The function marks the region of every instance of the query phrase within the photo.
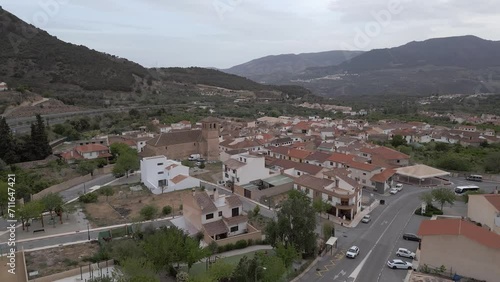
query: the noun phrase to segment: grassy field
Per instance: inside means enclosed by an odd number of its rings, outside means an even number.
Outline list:
[[[262,251],[252,251],[254,252],[249,252],[244,254],[221,258],[217,260],[221,260],[226,263],[232,264],[235,266],[239,263],[240,259],[246,256],[250,259],[254,257],[257,252],[264,252]],[[201,262],[193,265],[189,272],[190,275],[196,276],[203,275],[206,271],[206,262]],[[267,250],[269,256],[270,255],[274,255],[274,251],[272,250]],[[185,267],[180,269],[184,270],[182,271],[187,271],[187,267]]]

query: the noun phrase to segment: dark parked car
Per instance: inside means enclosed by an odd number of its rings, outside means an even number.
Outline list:
[[[404,240],[415,241],[420,242],[421,240],[421,238],[414,234],[410,233],[406,233],[402,235]]]

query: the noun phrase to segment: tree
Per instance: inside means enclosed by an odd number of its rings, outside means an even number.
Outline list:
[[[139,159],[136,151],[134,152],[128,152],[120,154],[114,167],[113,168],[113,174],[117,177],[126,174],[126,175],[128,179],[129,174],[131,171],[139,169],[140,165]]]
[[[253,210],[253,217],[257,217],[260,213],[260,206],[258,205],[257,204]]]
[[[8,164],[14,163],[18,161],[18,158],[15,151],[16,149],[15,139],[13,138],[11,130],[7,123],[6,118],[0,116],[0,144],[2,144],[0,147],[0,159],[4,160]]]
[[[31,149],[35,158],[38,159],[44,159],[52,153],[52,149],[49,143],[47,133],[45,129],[45,125],[43,120],[39,114],[37,114],[35,123],[31,125],[31,139],[30,137],[31,145]]]
[[[120,267],[113,272],[113,277],[115,281],[120,282],[159,282],[160,280],[158,276],[154,270],[154,267],[151,262],[147,259],[143,257],[129,257],[120,262]]]
[[[89,174],[93,177],[94,172],[97,167],[98,166],[96,161],[94,160],[83,160],[78,163],[77,172],[81,174],[81,175],[85,175]]]
[[[426,204],[428,206],[432,206],[433,200],[434,202],[434,197],[431,192],[426,192],[420,195],[420,200]]]
[[[484,166],[486,171],[488,172],[495,173],[499,173],[500,171],[500,152],[493,152],[495,153],[488,154],[484,160]]]
[[[278,243],[283,243],[286,247],[289,244],[293,245],[298,252],[310,255],[314,254],[316,247],[316,235],[314,231],[316,227],[316,222],[315,211],[312,206],[309,198],[303,193],[296,190],[293,190],[289,192],[287,200],[283,202],[281,210],[277,214],[277,221],[272,221],[266,226],[265,231],[266,237],[272,246],[276,247]]]
[[[171,214],[172,210],[172,207],[168,205],[166,207],[165,205],[162,209],[162,213],[163,215],[167,215]]]
[[[69,218],[69,214],[75,213],[77,210],[77,206],[74,204],[67,204],[63,206],[63,209],[67,216],[67,220]]]
[[[326,202],[319,198],[313,201],[313,207],[316,212],[319,216],[320,215],[325,212],[329,211],[332,207],[329,203]]]
[[[99,190],[101,194],[106,196],[106,201],[108,201],[108,197],[113,195],[114,193],[114,191],[112,187],[110,186],[103,186],[105,187],[101,187]]]
[[[396,148],[402,145],[406,145],[407,141],[406,140],[403,136],[399,135],[394,135],[391,141],[391,145]]]
[[[456,200],[456,197],[453,191],[449,189],[445,188],[438,188],[433,190],[432,190],[431,194],[435,200],[441,204],[441,210],[442,210],[445,203],[450,203],[448,204],[453,205],[455,200]]]
[[[259,273],[257,274],[262,274],[261,277],[262,277],[262,281],[266,282],[270,282],[281,281],[285,272],[286,272],[286,268],[282,260],[279,258],[275,256],[265,256],[262,258],[263,264],[264,266],[265,264],[266,270]]]
[[[232,275],[232,281],[245,282],[254,282],[255,273],[256,265],[257,262],[255,257],[251,261],[247,256],[243,256],[240,260],[233,272]]]
[[[286,246],[282,243],[278,243],[275,249],[276,253],[276,256],[280,258],[285,266],[286,268],[290,267],[295,259],[299,258],[299,254],[293,245]]]
[[[8,200],[9,197],[8,192],[8,183],[6,182],[0,181],[0,215],[2,216],[4,215],[4,211],[7,207],[9,201]]]
[[[224,281],[230,279],[235,268],[232,264],[230,264],[226,263],[221,260],[219,260],[210,266],[210,267],[207,274],[212,280],[213,281]]]
[[[25,224],[29,220],[38,216],[43,212],[44,208],[43,204],[39,201],[31,201],[21,206],[17,212],[17,217],[21,220],[23,231],[26,225],[26,229],[28,232],[29,230],[29,226]]]
[[[334,227],[329,222],[325,222],[323,225],[323,237],[326,242],[331,236],[334,236]]]
[[[152,205],[147,205],[140,210],[140,215],[142,216],[143,220],[151,220],[156,217],[157,213],[158,213],[158,209],[156,206]]]
[[[50,212],[51,218],[52,216],[52,212],[53,212],[64,205],[64,203],[63,198],[58,194],[50,193],[42,197],[41,202],[43,203],[44,209]]]
[[[188,236],[186,236],[184,242],[182,246],[182,256],[181,260],[187,264],[188,266],[188,271],[190,270],[193,264],[210,255],[210,250],[207,248],[200,248],[200,242]]]

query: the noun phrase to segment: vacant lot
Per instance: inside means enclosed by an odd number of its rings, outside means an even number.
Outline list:
[[[90,262],[82,260],[91,257],[99,251],[99,245],[94,243],[86,243],[84,244],[78,244],[35,251],[25,253],[26,259],[26,265],[28,272],[37,271],[39,272],[39,277],[46,276],[76,268],[80,266],[87,266]]]
[[[200,173],[198,168],[189,173],[198,178],[208,182],[214,183],[220,180],[222,180],[222,163],[220,162],[215,162],[217,163],[209,164],[207,163],[205,167],[202,171],[204,173]]]
[[[97,203],[84,204],[84,208],[88,218],[95,226],[105,226],[126,223],[136,220],[140,220],[140,210],[147,205],[152,205],[157,206],[160,218],[162,208],[167,205],[172,207],[172,214],[179,215],[181,214],[182,199],[187,195],[193,192],[189,189],[162,194],[163,195],[155,195],[151,193],[145,188],[141,191],[133,192],[127,185],[113,187],[115,193],[106,200],[106,196],[100,195]]]

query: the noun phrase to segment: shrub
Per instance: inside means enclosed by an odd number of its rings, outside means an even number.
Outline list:
[[[248,245],[247,241],[245,240],[240,240],[236,242],[234,246],[235,249],[242,249],[247,247]]]
[[[85,203],[93,203],[97,202],[98,198],[98,195],[96,193],[92,192],[90,193],[89,193],[82,195],[79,197],[79,201]]]
[[[248,239],[247,242],[247,246],[252,246],[254,243],[253,239]]]
[[[166,207],[165,205],[162,209],[162,214],[164,215],[168,215],[172,213],[172,207],[168,205]]]
[[[416,215],[420,215],[428,217],[432,217],[434,215],[443,215],[443,212],[439,209],[431,205],[429,206],[427,206],[426,211],[423,215],[421,212],[421,208],[418,208],[415,212]]]
[[[150,220],[156,217],[158,210],[156,206],[151,205],[147,205],[140,210],[140,214],[144,220]]]

